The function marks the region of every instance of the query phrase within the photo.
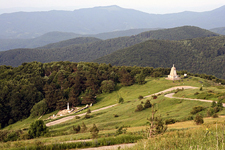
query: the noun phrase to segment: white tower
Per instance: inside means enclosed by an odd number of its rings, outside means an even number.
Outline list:
[[[69,103],[67,103],[67,110],[69,111],[70,110],[69,107]]]

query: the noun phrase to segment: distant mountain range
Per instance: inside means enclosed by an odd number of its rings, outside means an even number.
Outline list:
[[[35,48],[39,47],[52,43],[54,43],[66,40],[71,39],[78,37],[95,37],[103,40],[108,39],[120,37],[125,36],[129,36],[138,34],[142,32],[153,30],[157,30],[155,29],[129,29],[131,30],[117,31],[104,33],[87,35],[81,34],[77,34],[70,32],[60,32],[56,31],[54,32],[50,32],[38,37],[29,39],[0,39],[0,51],[2,51],[19,48]]]
[[[220,35],[225,35],[225,27],[222,27],[218,28],[211,29],[209,30],[215,33],[222,34]]]
[[[217,36],[219,35],[210,31],[196,27],[190,26],[179,27],[175,28],[159,30],[144,32],[134,36],[129,36],[116,38],[105,40],[98,39],[93,37],[82,37],[59,42],[54,44],[50,44],[45,46],[34,49],[17,49],[0,52],[0,65],[6,65],[17,66],[25,62],[39,61],[40,62],[65,61],[71,61],[75,62],[86,61],[86,62],[91,61],[112,53],[120,49],[132,46],[151,39],[168,40],[175,40],[190,39],[200,37],[206,37]]]
[[[197,26],[205,29],[209,29],[221,27],[225,27],[224,13],[225,15],[225,5],[219,8],[211,11],[203,12],[186,12],[170,14],[158,15],[154,14],[150,14],[135,10],[131,9],[126,9],[116,6],[110,6],[106,7],[97,7],[93,8],[81,9],[73,11],[58,11],[36,12],[22,12],[3,14],[0,15],[0,39],[15,38],[32,38],[37,37],[46,33],[54,31],[65,32],[71,32],[79,34],[95,34],[114,31],[144,28],[169,28],[186,25]]]

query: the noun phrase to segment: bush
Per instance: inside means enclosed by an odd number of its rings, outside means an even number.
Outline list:
[[[152,96],[153,99],[157,99],[157,96],[155,95]]]
[[[199,90],[202,91],[203,89],[201,86]]]
[[[91,110],[89,108],[87,111],[87,114],[91,113]]]
[[[144,109],[142,105],[143,104],[139,104],[138,106],[137,104],[137,109],[134,111],[138,112],[136,111],[142,111]]]
[[[187,118],[187,120],[193,120],[194,119],[192,115],[189,115]]]
[[[218,118],[218,114],[215,113],[211,116],[214,118]]]
[[[194,122],[198,125],[203,124],[204,123],[203,116],[199,114],[197,114],[194,120]]]
[[[140,95],[138,97],[139,100],[143,99],[143,97],[144,96]]]
[[[91,115],[90,115],[86,113],[84,117],[86,119],[92,118],[91,117]]]
[[[211,104],[211,106],[213,109],[216,105],[216,102],[214,100]]]
[[[120,117],[116,114],[114,114],[114,117]]]
[[[124,129],[123,130],[124,126],[122,126],[118,128],[117,127],[116,134],[114,135],[125,134],[127,129],[126,128]]]
[[[124,103],[124,100],[121,96],[119,99],[119,103]]]
[[[205,109],[204,108],[203,106],[196,106],[195,108],[194,106],[191,112],[191,114],[195,114]]]
[[[214,108],[209,108],[207,112],[207,116],[209,117],[213,115],[215,112]]]
[[[144,103],[144,108],[149,108],[153,105],[150,103],[150,100],[146,100],[145,105]]]
[[[91,134],[91,138],[97,138],[98,137],[98,133],[99,131],[96,125],[94,123],[93,126],[90,130]]]
[[[87,129],[86,125],[85,125],[83,121],[81,127],[81,132],[85,132]]]
[[[167,125],[168,124],[173,124],[177,121],[176,120],[171,118],[172,119],[169,119],[165,120],[165,124]]]
[[[31,138],[33,138],[45,135],[45,134],[49,133],[49,131],[45,124],[44,125],[44,121],[42,120],[37,120],[31,124],[29,130],[28,129],[28,134],[29,134]]]
[[[80,125],[76,126],[73,126],[73,131],[75,131],[75,133],[79,133],[81,129]]]
[[[80,116],[77,116],[74,118],[79,119],[80,119]]]
[[[194,95],[198,95],[199,93],[200,92],[195,92]]]

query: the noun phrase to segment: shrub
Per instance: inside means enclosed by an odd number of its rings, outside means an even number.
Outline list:
[[[114,117],[120,117],[116,114],[114,114]]]
[[[80,125],[76,126],[73,126],[73,131],[75,131],[75,133],[79,133],[81,129]]]
[[[86,124],[85,126],[84,122],[82,122],[81,127],[81,132],[85,132],[87,129]]]
[[[213,115],[215,113],[215,109],[213,108],[209,108],[207,112],[207,116],[209,117]]]
[[[139,100],[143,99],[143,97],[144,96],[140,95],[138,97]]]
[[[194,119],[192,115],[189,115],[187,118],[187,120],[193,120]]]
[[[157,99],[157,96],[155,95],[152,96],[153,99]]]
[[[199,114],[197,114],[194,120],[194,122],[198,125],[203,124],[204,123],[203,116]]]
[[[123,130],[124,126],[122,126],[118,128],[117,127],[116,134],[114,135],[125,134],[127,129],[126,128],[124,129]]]
[[[91,115],[90,115],[86,113],[84,117],[86,119],[92,118],[91,117]]]
[[[150,100],[146,100],[145,105],[144,103],[144,108],[149,108],[153,105],[150,103]]]
[[[218,118],[218,114],[215,113],[211,116],[214,118]]]
[[[99,131],[96,125],[94,123],[93,126],[90,130],[91,134],[91,138],[97,138],[98,137],[98,133]]]
[[[199,90],[202,91],[203,89],[201,86]]]
[[[195,92],[194,95],[198,95],[199,93],[200,92]]]
[[[177,121],[176,120],[171,118],[166,120],[165,121],[166,126],[168,124],[173,124]]]
[[[194,106],[191,112],[191,114],[195,114],[205,109],[204,108],[203,106],[196,106],[195,108]]]
[[[28,134],[29,134],[31,138],[33,138],[37,137],[42,136],[48,133],[49,131],[45,124],[44,125],[44,121],[42,120],[37,120],[31,124],[29,130],[28,129]]]
[[[119,99],[119,103],[124,103],[124,100],[121,96]]]
[[[213,109],[216,105],[216,102],[214,100],[211,104],[211,106]]]
[[[136,111],[142,111],[144,109],[142,105],[143,104],[139,104],[138,106],[137,104],[137,109],[134,111],[138,112]]]
[[[87,114],[91,113],[91,110],[89,108],[87,111]]]
[[[77,116],[74,118],[79,119],[80,119],[80,116]]]

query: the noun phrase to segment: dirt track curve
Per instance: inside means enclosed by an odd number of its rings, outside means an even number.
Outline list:
[[[50,122],[46,124],[46,126],[50,126],[62,123],[63,122],[70,120],[74,118],[76,117],[74,116],[83,116],[87,113],[82,113],[82,114],[71,116],[65,117],[61,119]],[[147,96],[145,96],[145,98],[150,97],[153,95],[156,95],[160,93],[163,93],[177,89],[177,88],[182,89],[182,88],[185,89],[191,89],[189,88],[193,89],[197,87],[187,86],[176,86],[178,87],[173,87],[162,91],[157,93],[152,94]],[[105,107],[95,110],[91,111],[94,112],[95,112],[106,109],[116,106],[118,104],[113,104],[115,105],[112,105]]]

